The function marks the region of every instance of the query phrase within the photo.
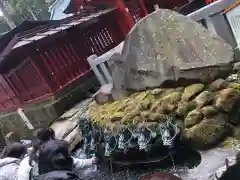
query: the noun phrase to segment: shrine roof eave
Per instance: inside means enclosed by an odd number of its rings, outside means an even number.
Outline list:
[[[27,47],[31,47],[30,44],[41,42],[52,36],[54,36],[60,34],[66,30],[77,25],[82,24],[84,25],[89,23],[96,22],[94,21],[99,19],[97,18],[116,9],[109,9],[107,10],[101,11],[90,15],[85,17],[80,17],[80,19],[78,14],[77,14],[72,17],[71,17],[58,21],[60,23],[43,26],[21,33],[15,35],[14,37],[2,52],[0,55],[0,73],[4,72],[4,67],[6,63],[11,63],[12,59],[13,58],[8,58],[10,54],[12,54],[19,50]]]
[[[64,30],[62,31],[60,31],[54,35],[48,36],[47,42],[45,39],[33,40],[29,41],[27,44],[23,44],[20,46],[16,48],[14,48],[19,42],[19,37],[17,34],[8,45],[4,51],[0,54],[0,74],[8,71],[10,66],[13,68],[15,67],[13,66],[11,66],[17,62],[16,57],[20,57],[18,58],[23,61],[24,57],[31,56],[29,57],[36,55],[37,53],[38,48],[45,47],[45,45],[52,41],[54,41],[59,37],[65,34]],[[30,52],[32,53],[27,53]]]

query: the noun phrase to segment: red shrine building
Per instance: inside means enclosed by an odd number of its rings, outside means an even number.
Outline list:
[[[56,119],[75,104],[85,97],[86,93],[99,84],[92,71],[87,61],[87,57],[93,54],[101,55],[118,45],[123,41],[130,30],[135,23],[152,11],[152,7],[156,2],[161,7],[172,8],[186,4],[188,0],[172,0],[172,5],[169,0],[98,0],[66,0],[70,3],[62,10],[67,14],[72,12],[73,15],[60,20],[39,21],[27,22],[23,23],[0,38],[0,110],[3,114],[0,118],[1,123],[5,131],[13,131],[21,133],[26,127],[18,122],[22,121],[16,111],[18,108],[22,108],[25,114],[35,128],[45,125]],[[54,9],[54,5],[50,8]]]

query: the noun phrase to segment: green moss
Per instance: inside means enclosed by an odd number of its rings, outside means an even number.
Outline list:
[[[230,112],[232,108],[237,101],[240,97],[240,93],[236,90],[231,88],[226,88],[228,89],[224,89],[220,91],[217,97],[216,102],[216,106],[217,108],[225,111],[226,112]]]
[[[240,91],[240,84],[238,83],[229,83],[228,87],[231,88],[235,89],[239,91]]]
[[[128,121],[127,122],[131,124],[136,125],[143,122],[143,120],[141,116],[139,115],[134,117],[133,116],[132,120]],[[126,122],[125,121],[125,123],[126,123]]]
[[[151,109],[150,108],[152,104],[152,100],[146,99],[142,100],[144,101],[138,102],[140,103],[136,106],[139,108],[140,111]]]
[[[161,100],[160,100],[162,104],[168,103],[169,104],[177,104],[181,99],[182,94],[179,92],[173,92],[161,98]]]
[[[208,118],[214,116],[218,113],[215,107],[211,106],[206,106],[202,108],[201,107],[201,111],[204,117],[204,118]]]
[[[188,86],[185,88],[182,96],[182,100],[184,101],[188,101],[198,94],[204,89],[204,85],[202,84],[193,84],[189,86]]]
[[[161,101],[156,101],[156,103],[155,101],[150,109],[152,112],[156,112],[159,107],[161,107]]]
[[[186,88],[182,87],[178,87],[174,89],[174,92],[184,92],[182,91]]]
[[[142,115],[139,113],[141,112],[137,110],[133,110],[135,111],[130,112],[127,114],[125,114],[121,121],[121,122],[126,123],[131,123],[131,122],[134,118],[134,117]]]
[[[212,101],[214,97],[214,96],[211,92],[207,91],[204,91],[198,95],[195,99],[197,106],[201,108],[202,107],[212,102]]]
[[[185,127],[188,128],[189,128],[197,124],[202,120],[203,116],[201,112],[198,110],[196,109],[188,113],[187,117],[185,119]]]
[[[149,117],[148,122],[166,122],[166,117],[165,119],[166,116],[162,114],[156,113],[151,113]]]
[[[153,89],[151,92],[152,95],[157,96],[161,95],[164,91],[164,89],[160,88],[155,88],[157,89]]]
[[[110,121],[112,122],[121,121],[121,120],[124,116],[124,112],[118,112],[114,113],[111,117],[110,115]]]
[[[171,104],[164,103],[166,104],[161,104],[161,106],[159,106],[156,110],[157,113],[164,114],[171,114],[173,111],[174,113],[174,111],[176,107],[175,105]]]
[[[219,144],[226,136],[227,134],[228,128],[227,123],[225,118],[224,120],[224,116],[220,116],[209,119],[205,119],[203,120],[198,124],[189,129],[186,129],[184,132],[184,138],[191,144],[193,148],[202,149],[206,149],[210,148],[215,145]]]
[[[186,117],[186,115],[187,115],[189,111],[191,111],[196,108],[196,103],[193,101],[189,102],[180,102],[176,111],[176,114],[181,117]]]

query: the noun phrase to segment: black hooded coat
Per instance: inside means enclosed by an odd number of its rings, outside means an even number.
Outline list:
[[[54,171],[44,174],[41,175],[36,178],[35,180],[81,180],[77,175],[70,171]]]

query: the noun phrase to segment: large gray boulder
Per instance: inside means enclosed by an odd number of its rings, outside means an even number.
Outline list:
[[[231,69],[230,63],[233,59],[233,52],[231,47],[227,44],[218,36],[204,28],[203,26],[182,15],[170,10],[161,9],[154,12],[137,23],[126,38],[121,56],[121,58],[115,58],[110,64],[113,70],[112,74],[113,78],[114,88],[117,89],[143,90],[147,88],[159,87],[164,82],[167,80],[171,80],[175,81],[181,78],[188,79],[201,80],[203,81],[215,79],[223,71],[227,71]]]

